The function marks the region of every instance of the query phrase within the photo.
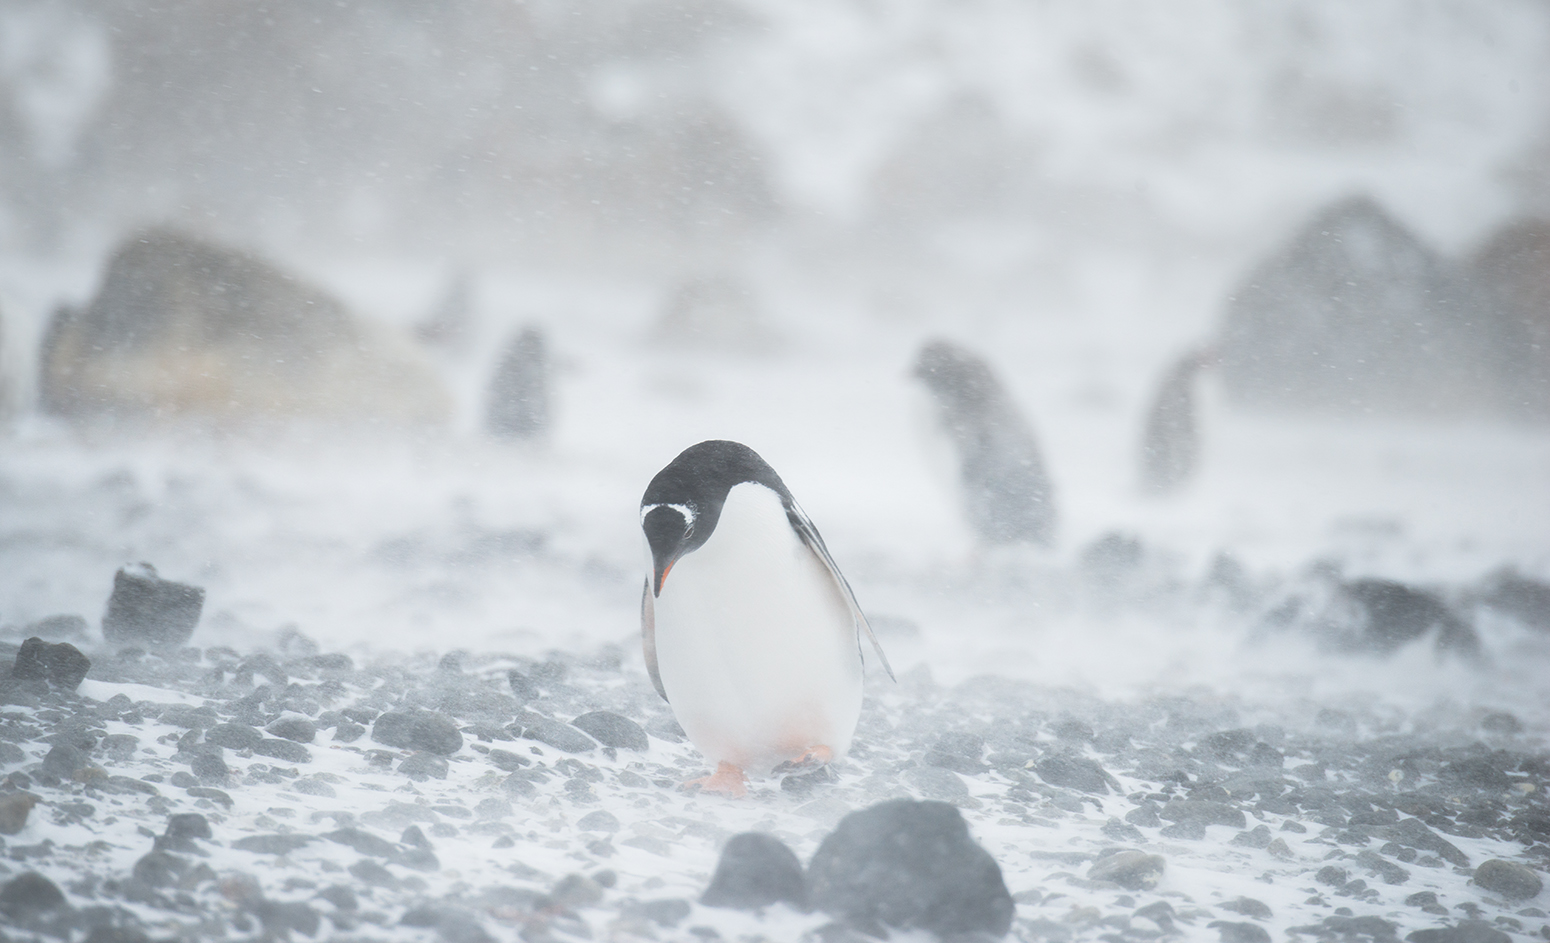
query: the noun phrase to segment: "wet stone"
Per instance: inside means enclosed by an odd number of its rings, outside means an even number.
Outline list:
[[[958,809],[945,803],[892,800],[846,816],[820,846],[809,867],[810,903],[859,931],[882,937],[886,928],[927,930],[942,936],[985,933],[998,938],[1008,933],[1015,908],[996,861],[973,840]]]
[[[1088,875],[1088,880],[1112,882],[1128,890],[1137,891],[1149,889],[1155,886],[1163,875],[1166,865],[1165,859],[1160,856],[1133,850],[1120,850],[1094,861]]]
[[[1500,859],[1492,859],[1483,863],[1475,870],[1473,878],[1476,885],[1510,900],[1523,900],[1535,897],[1543,890],[1543,881],[1532,869],[1520,864]]]

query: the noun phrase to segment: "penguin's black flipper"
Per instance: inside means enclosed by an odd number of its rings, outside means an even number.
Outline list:
[[[861,640],[863,633],[870,642],[890,679],[896,681],[888,660],[865,615],[861,609],[848,582],[836,565],[816,527],[796,502],[792,498],[787,505],[787,514],[789,522],[803,541],[822,563],[838,586],[850,610],[856,626],[858,651],[864,664],[865,658]]]
[[[655,640],[654,605],[651,590],[651,581],[648,577],[644,584],[641,611],[643,649],[645,664],[650,678],[657,692],[665,702],[669,700],[659,673]]]

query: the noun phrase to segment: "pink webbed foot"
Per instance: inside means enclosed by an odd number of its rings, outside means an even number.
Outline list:
[[[701,791],[711,793],[722,793],[734,798],[741,798],[747,796],[747,779],[742,769],[723,760],[718,765],[716,772],[709,776],[685,782],[681,788],[688,789],[698,787]]]

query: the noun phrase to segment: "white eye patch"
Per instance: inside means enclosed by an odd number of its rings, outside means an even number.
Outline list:
[[[661,503],[657,504],[642,505],[640,512],[641,523],[653,509],[664,507],[677,511],[684,518],[686,530],[692,527],[696,517],[694,509],[687,505],[670,503]]]

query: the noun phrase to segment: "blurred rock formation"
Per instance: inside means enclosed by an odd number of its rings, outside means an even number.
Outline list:
[[[693,277],[679,285],[666,300],[654,332],[656,340],[670,346],[684,346],[726,351],[753,352],[769,349],[778,340],[766,324],[764,311],[755,286],[745,279],[729,274]]]
[[[1195,386],[1199,371],[1210,362],[1212,356],[1209,352],[1193,351],[1178,359],[1164,375],[1147,414],[1143,436],[1141,460],[1141,481],[1143,490],[1159,496],[1177,490],[1193,476],[1199,458],[1199,440]]]
[[[952,443],[957,455],[962,499],[970,523],[980,540],[994,544],[1020,542],[1051,543],[1055,522],[1052,488],[1030,425],[984,359],[948,341],[935,340],[922,347],[912,374],[924,383],[934,402],[936,423]]]
[[[471,276],[465,271],[458,271],[450,279],[443,293],[425,319],[416,325],[414,333],[419,340],[430,345],[451,349],[459,347],[467,338],[474,316],[474,291]]]
[[[1497,375],[1504,388],[1507,410],[1513,415],[1550,420],[1550,220],[1522,219],[1509,223],[1494,233],[1469,262],[1468,275],[1488,313],[1494,332]]]
[[[1438,654],[1478,657],[1481,644],[1476,630],[1437,593],[1388,579],[1370,578],[1343,579],[1326,572],[1282,601],[1267,614],[1264,622],[1269,629],[1305,631],[1323,647],[1333,652],[1390,655],[1415,642],[1428,640]]]
[[[1284,246],[1251,270],[1230,299],[1220,339],[1223,381],[1231,402],[1268,411],[1307,411],[1351,415],[1447,416],[1503,413],[1510,398],[1501,377],[1508,366],[1502,351],[1518,349],[1467,279],[1370,198],[1356,196],[1324,209]]]
[[[251,254],[172,229],[155,228],[132,235],[114,253],[96,298],[83,310],[59,309],[50,323],[41,350],[40,391],[43,410],[72,420],[117,419],[182,419],[227,424],[259,420],[309,419],[343,423],[431,424],[441,422],[449,411],[449,400],[434,374],[402,337],[353,317],[339,301]]]
[[[496,436],[518,439],[532,438],[546,431],[550,421],[550,365],[544,336],[536,327],[526,327],[508,345],[490,385],[485,423],[487,431]]]

